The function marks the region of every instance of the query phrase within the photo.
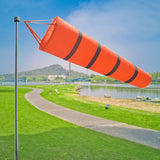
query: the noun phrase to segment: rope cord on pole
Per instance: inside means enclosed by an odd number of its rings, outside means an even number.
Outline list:
[[[30,23],[38,24],[51,25],[56,25],[51,23],[45,23],[40,21],[50,21],[54,19],[47,19],[45,20],[29,20],[25,21],[21,20],[22,22],[27,23],[25,22]]]
[[[39,37],[28,24],[28,23],[25,22],[26,25],[29,30],[34,37],[38,43],[40,46],[41,44],[41,39]]]
[[[39,24],[48,25],[57,25],[52,23],[46,23],[41,21],[49,21],[54,19],[47,19],[45,20],[29,20],[25,21],[21,20],[21,22],[23,22],[27,27],[35,39],[42,48],[42,44],[41,41],[42,41],[32,28],[29,26],[29,23]]]

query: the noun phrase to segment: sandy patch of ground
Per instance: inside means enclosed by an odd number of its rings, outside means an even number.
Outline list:
[[[119,106],[127,108],[131,108],[136,109],[147,111],[153,112],[160,113],[160,104],[155,103],[141,102],[136,102],[135,100],[127,99],[112,98],[108,98],[98,97],[88,96],[76,95],[77,97],[82,98],[87,100],[96,101],[94,102],[99,102],[107,104]]]

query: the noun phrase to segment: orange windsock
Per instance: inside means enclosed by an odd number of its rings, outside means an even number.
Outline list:
[[[25,23],[37,41],[40,45],[39,49],[46,52],[63,59],[81,66],[110,77],[118,80],[138,87],[143,88],[147,86],[151,83],[152,79],[150,75],[134,65],[125,59],[121,57],[112,51],[85,34],[81,32],[77,29],[71,25],[60,18],[56,17],[50,25],[42,40],[41,41],[36,34],[30,27],[26,20]]]

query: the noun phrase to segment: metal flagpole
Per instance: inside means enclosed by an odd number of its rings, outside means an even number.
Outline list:
[[[15,160],[18,160],[18,22],[20,22],[20,18],[18,17],[14,17],[14,21],[16,25],[15,26]]]
[[[71,84],[71,62],[69,62],[69,84]]]

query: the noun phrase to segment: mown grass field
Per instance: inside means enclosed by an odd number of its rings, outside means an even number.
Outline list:
[[[140,110],[115,106],[113,105],[107,110],[105,110],[105,104],[100,103],[87,100],[86,100],[73,95],[78,93],[75,90],[75,85],[54,85],[52,86],[40,86],[44,91],[44,92],[40,94],[45,98],[52,102],[65,107],[82,112],[100,117],[112,120],[118,121],[137,126],[141,127],[148,128],[160,131],[160,114],[147,111]],[[58,89],[59,93],[55,93],[55,89]],[[50,89],[52,92],[52,94],[49,94]]]
[[[38,110],[27,102],[24,97],[24,94],[31,90],[27,88],[19,88],[19,93],[18,97],[19,101],[19,159],[22,160],[108,160],[106,159],[113,160],[159,160],[160,154],[159,150],[154,149],[149,147],[138,144],[121,139],[109,136],[87,129],[83,128],[56,118]],[[0,160],[14,160],[14,87],[0,87]],[[50,86],[46,87],[46,92],[48,92]],[[72,86],[68,86],[68,90],[70,93],[70,87]]]

